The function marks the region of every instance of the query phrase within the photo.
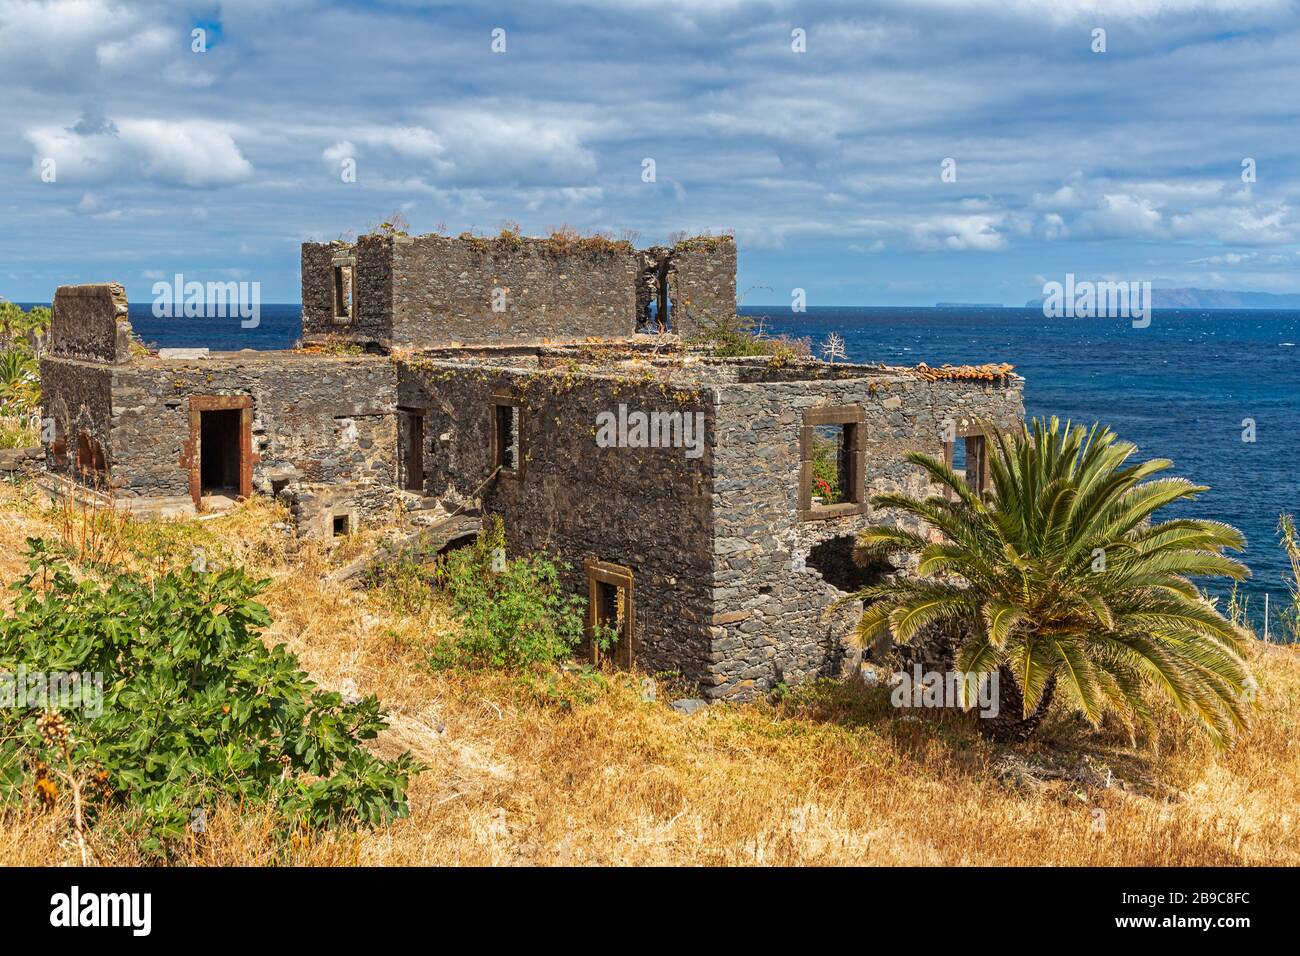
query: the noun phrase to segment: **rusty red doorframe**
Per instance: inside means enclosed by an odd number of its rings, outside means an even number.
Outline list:
[[[252,451],[252,397],[248,395],[213,395],[209,396],[191,396],[189,403],[189,436],[182,464],[188,468],[188,483],[189,493],[197,508],[201,503],[202,485],[201,414],[206,411],[240,410],[239,459],[239,496],[245,498],[252,496],[252,468],[255,460]]]

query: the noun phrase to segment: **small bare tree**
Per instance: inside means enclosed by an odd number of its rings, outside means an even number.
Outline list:
[[[825,360],[832,364],[838,359],[843,361],[847,357],[843,338],[839,334],[832,332],[828,336],[823,345],[821,351]]]

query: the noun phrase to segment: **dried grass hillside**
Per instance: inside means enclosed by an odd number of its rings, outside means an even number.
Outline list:
[[[179,860],[195,864],[406,865],[756,865],[1079,865],[1300,865],[1300,656],[1291,648],[1255,644],[1250,655],[1260,687],[1253,729],[1231,749],[1217,753],[1172,715],[1161,718],[1162,736],[1134,747],[1121,735],[1093,734],[1068,714],[1056,714],[1039,741],[1012,751],[988,744],[960,716],[908,718],[889,706],[887,688],[827,682],[746,706],[718,705],[685,717],[666,704],[682,691],[661,678],[650,701],[643,674],[594,675],[562,667],[526,673],[428,666],[429,651],[458,626],[443,597],[407,586],[355,589],[325,582],[323,573],[367,546],[359,537],[331,557],[312,550],[290,555],[273,506],[256,500],[223,517],[162,523],[102,522],[114,560],[147,575],[202,548],[212,562],[241,563],[273,579],[264,599],[275,620],[265,639],[286,643],[320,684],[379,694],[392,723],[374,744],[383,756],[410,751],[427,767],[410,785],[411,816],[381,829],[286,837],[269,816],[228,807],[212,814],[207,835]],[[34,802],[0,812],[0,864],[76,864],[66,801],[46,810]],[[0,485],[0,576],[7,584],[23,574],[25,538],[37,535],[85,547],[78,524],[41,503],[29,485]],[[110,818],[90,832],[91,851],[101,864],[130,864],[141,859],[129,841],[116,839]]]

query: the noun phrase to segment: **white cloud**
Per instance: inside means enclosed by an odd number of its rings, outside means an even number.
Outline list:
[[[879,239],[869,244],[855,243],[849,244],[847,248],[852,252],[864,255],[873,255],[882,252],[885,248],[885,243]]]
[[[1034,192],[1032,199],[1032,205],[1036,208],[1045,208],[1053,210],[1067,210],[1080,208],[1083,204],[1083,200],[1077,188],[1071,185],[1063,185],[1053,193],[1047,194]]]
[[[1117,0],[1034,0],[908,0],[912,4],[956,11],[989,12],[1026,19],[1048,20],[1056,22],[1103,17],[1108,21],[1158,18],[1199,14],[1247,15],[1284,10],[1287,5],[1286,0]]]
[[[1085,211],[1077,220],[1079,236],[1089,238],[1146,238],[1158,235],[1161,224],[1161,214],[1151,200],[1124,194],[1103,194],[1100,207]]]
[[[93,217],[99,219],[117,219],[123,217],[123,210],[116,208],[106,208],[104,204],[99,197],[87,191],[72,211],[80,215]]]
[[[1294,228],[1290,221],[1289,209],[1285,204],[1255,208],[1220,206],[1199,208],[1190,212],[1174,216],[1171,220],[1171,234],[1176,238],[1201,238],[1211,236],[1221,242],[1248,245],[1272,245],[1295,241]]]
[[[82,131],[75,128],[45,127],[28,130],[26,137],[33,147],[33,170],[39,175],[44,159],[55,160],[58,181],[75,183],[126,182],[148,180],[166,184],[199,187],[229,185],[249,179],[254,171],[252,165],[244,158],[229,131],[220,124],[204,120],[169,121],[131,118],[115,120],[111,126]]]
[[[345,155],[357,158],[360,167],[366,158],[404,160],[408,172],[417,177],[427,177],[440,184],[476,182],[560,183],[588,186],[597,167],[594,152],[582,143],[583,135],[595,129],[594,124],[581,120],[560,118],[548,121],[503,110],[461,108],[431,112],[429,126],[371,126],[347,130],[347,137],[326,148],[321,155],[326,163],[334,164]]]
[[[974,251],[995,251],[1005,248],[1007,244],[1006,238],[995,229],[1002,217],[994,215],[966,215],[962,216],[940,216],[915,225],[911,231],[912,242],[917,248],[925,250]]]
[[[101,66],[110,71],[123,71],[141,67],[152,69],[154,64],[147,62],[170,51],[181,41],[171,30],[158,27],[151,27],[118,40],[110,41],[97,46],[96,55]]]
[[[690,223],[735,226],[749,280],[771,284],[775,263],[805,258],[864,302],[883,287],[864,263],[935,290],[954,274],[934,254],[995,284],[1047,269],[1053,243],[1077,242],[1078,270],[1108,268],[1138,240],[1155,268],[1267,272],[1296,286],[1295,260],[1189,263],[1298,241],[1291,207],[1300,193],[1300,134],[1280,118],[1277,91],[1293,88],[1300,58],[1300,8],[1276,17],[1280,4],[1207,0],[1061,1],[882,0],[868,11],[847,1],[574,0],[561,18],[532,5],[517,5],[507,56],[491,55],[486,32],[447,3],[224,0],[191,9],[167,0],[0,0],[0,124],[21,135],[0,140],[0,160],[16,172],[32,153],[57,159],[62,195],[33,177],[11,178],[4,205],[39,242],[0,244],[0,256],[77,258],[104,247],[97,217],[128,209],[130,248],[142,258],[173,253],[146,217],[187,216],[198,201],[232,250],[246,237],[267,264],[299,233],[339,234],[411,202],[413,229],[491,227],[509,217],[533,232],[563,221],[585,229],[634,227],[653,242]],[[189,52],[192,13],[221,24],[206,55]],[[220,202],[172,186],[219,187],[245,183],[249,203]],[[1111,26],[1106,58],[1087,52],[1091,25]],[[338,160],[356,158],[359,188],[338,190]],[[1240,183],[1241,156],[1260,159],[1258,184]],[[939,160],[958,158],[958,184],[939,184]],[[809,54],[790,52],[789,30],[808,28]],[[659,183],[640,183],[640,160],[655,157]],[[298,292],[292,267],[277,294],[288,300]]]
[[[356,148],[353,143],[347,140],[342,140],[322,150],[322,162],[332,171],[339,169],[341,163],[348,159],[356,159]]]
[[[1039,234],[1045,241],[1056,241],[1067,238],[1069,231],[1062,216],[1056,213],[1047,213],[1043,217],[1038,229]]]

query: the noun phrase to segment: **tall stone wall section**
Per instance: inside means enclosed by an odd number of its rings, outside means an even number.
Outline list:
[[[627,243],[588,239],[544,239],[507,235],[495,238],[427,236],[411,237],[365,236],[353,243],[303,243],[301,259],[304,339],[340,338],[381,348],[419,349],[455,345],[515,345],[631,336],[659,291],[658,281],[665,276],[674,308],[672,330],[684,336],[695,335],[709,319],[734,315],[736,302],[736,246],[731,237],[701,237],[682,241],[672,248],[637,251]],[[353,269],[354,307],[349,321],[336,319],[334,267],[345,263]]]
[[[683,241],[672,253],[672,280],[675,285],[672,296],[676,301],[676,312],[672,319],[673,331],[687,337],[693,336],[710,320],[734,316],[736,312],[736,279],[737,259],[735,242],[729,237],[702,237]]]
[[[418,362],[402,366],[398,404],[427,410],[425,471],[428,491],[452,505],[475,493],[490,475],[490,398],[494,392],[515,395],[524,409],[522,431],[526,454],[524,478],[496,478],[481,490],[484,514],[503,516],[512,555],[546,549],[570,564],[565,580],[574,594],[587,595],[584,561],[588,558],[628,567],[633,571],[637,666],[649,671],[678,670],[691,680],[703,680],[709,668],[708,628],[711,605],[712,469],[712,391],[583,375],[578,379],[565,370],[467,368],[453,364]],[[596,441],[596,416],[603,411],[617,412],[621,402],[631,410],[700,413],[705,417],[705,444],[701,458],[687,458],[681,448],[601,448]]]
[[[393,330],[393,289],[392,284],[393,238],[368,234],[351,243],[303,243],[301,253],[302,315],[304,341],[314,341],[324,338],[335,338],[358,343],[388,346]],[[352,316],[346,321],[335,321],[334,269],[336,263],[349,265],[352,269]]]
[[[115,458],[112,439],[112,367],[105,364],[51,357],[47,354],[40,362],[42,398],[42,420],[54,422],[53,440],[45,444],[45,462],[48,469],[55,471],[75,471],[79,436],[84,434],[99,446],[110,469]]]
[[[54,299],[49,340],[49,353],[55,356],[110,363],[120,363],[128,360],[131,331],[128,314],[128,304],[124,289],[119,283],[58,287]]]
[[[513,240],[456,238],[426,236],[393,241],[393,344],[402,348],[438,344],[513,344],[589,337],[624,337],[635,332],[637,260],[634,250],[613,245],[589,250],[575,246],[563,252],[548,240],[521,237]]]
[[[40,363],[43,420],[54,422],[53,439],[46,442],[45,457],[48,469],[75,472],[78,466],[78,447],[85,439],[100,464],[110,467],[113,456],[111,429],[112,401],[110,368],[130,360],[131,329],[125,290],[119,283],[59,287],[55,294],[48,342]]]
[[[867,378],[742,384],[721,387],[717,421],[714,496],[715,537],[713,542],[714,624],[711,634],[714,665],[704,691],[710,697],[749,696],[777,685],[835,673],[841,662],[845,639],[859,616],[854,604],[829,617],[828,608],[846,593],[828,583],[809,561],[814,548],[823,542],[850,537],[867,524],[900,519],[867,507],[863,514],[799,521],[800,435],[805,410],[826,406],[861,405],[865,413],[865,480],[867,497],[893,490],[921,496],[929,492],[927,480],[902,457],[913,449],[943,455],[943,421],[981,421],[999,429],[1017,428],[1024,415],[1020,380],[997,386],[955,381],[927,382],[906,372],[888,371]]]
[[[334,331],[333,316],[333,271],[332,262],[335,256],[344,254],[349,248],[336,243],[304,242],[301,247],[301,271],[302,329],[305,336],[330,334]]]

